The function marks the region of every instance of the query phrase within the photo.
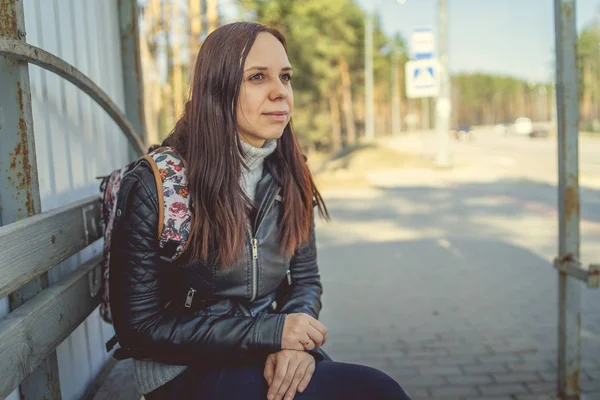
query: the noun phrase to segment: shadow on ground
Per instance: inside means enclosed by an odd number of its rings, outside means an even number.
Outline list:
[[[420,185],[381,188],[359,196],[335,194],[326,201],[333,217],[332,225],[319,225],[319,258],[324,287],[324,307],[321,318],[330,331],[327,349],[336,360],[362,363],[383,369],[426,398],[436,398],[434,387],[451,386],[454,376],[476,375],[473,380],[496,382],[495,374],[520,377],[528,394],[552,394],[556,379],[557,318],[558,312],[557,274],[549,262],[557,250],[557,188],[544,182],[516,179],[501,179],[492,182],[460,183],[439,187]],[[600,291],[589,290],[582,286],[582,388],[587,392],[600,389],[600,364],[596,361],[600,352]],[[582,234],[589,245],[600,245],[600,190],[584,188],[582,192]],[[484,391],[473,382],[480,396]]]

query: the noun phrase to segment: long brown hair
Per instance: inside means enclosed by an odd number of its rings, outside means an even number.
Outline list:
[[[280,32],[260,24],[249,22],[236,22],[219,27],[207,37],[200,50],[196,60],[190,94],[183,116],[178,120],[173,131],[162,144],[174,147],[187,162],[190,195],[193,208],[188,250],[191,260],[199,259],[227,267],[233,264],[245,250],[247,227],[246,221],[249,215],[249,200],[240,185],[243,162],[243,152],[237,128],[236,111],[246,58],[259,32],[268,32],[278,39],[287,51],[286,40]],[[279,217],[280,251],[291,256],[300,245],[310,240],[313,216],[313,200],[317,202],[320,216],[329,218],[326,206],[314,182],[294,133],[290,120],[278,142],[276,150],[267,160],[274,179],[282,188],[282,210]]]

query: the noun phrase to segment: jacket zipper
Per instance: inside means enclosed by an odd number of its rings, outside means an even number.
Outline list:
[[[190,308],[192,304],[193,298],[196,291],[195,289],[191,288],[190,288],[187,295],[185,303],[185,307],[188,308]]]
[[[252,238],[251,242],[252,248],[252,290],[251,301],[255,300],[257,293],[257,273],[258,247],[258,243],[256,238]]]
[[[254,301],[257,296],[258,279],[257,275],[258,273],[257,269],[258,259],[258,241],[252,233],[249,228],[250,239],[251,237],[252,273],[252,290],[250,302]],[[271,199],[263,215],[263,218],[259,222],[258,226],[255,231],[255,235],[258,232],[266,216],[272,207],[275,201],[275,197],[277,196],[279,189],[277,189]]]
[[[291,272],[288,268],[287,272],[286,270],[287,282],[290,287],[292,284]]]

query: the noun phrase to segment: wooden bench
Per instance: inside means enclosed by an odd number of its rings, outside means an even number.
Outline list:
[[[102,253],[82,264],[66,277],[45,289],[6,316],[0,323],[0,399],[6,397],[26,379],[28,375],[66,339],[98,306],[101,273],[100,266]],[[102,237],[100,222],[100,202],[97,196],[57,209],[36,215],[0,228],[0,241],[2,248],[0,255],[0,299],[14,292],[29,282],[93,243]],[[98,378],[112,377],[112,382],[120,382],[112,387],[111,397],[98,397],[107,391],[97,383],[91,384],[86,398],[127,399],[140,398],[135,389],[130,364],[126,362],[117,363],[112,358]]]

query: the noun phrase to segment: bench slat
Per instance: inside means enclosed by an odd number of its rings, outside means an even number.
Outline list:
[[[0,398],[6,397],[63,341],[80,325],[99,304],[99,297],[95,286],[99,281],[90,280],[90,276],[100,277],[99,272],[101,256],[97,256],[89,262],[82,265],[65,279],[45,290],[7,316],[0,324],[0,377]]]
[[[28,282],[71,256],[101,237],[100,216],[100,203],[98,195],[70,205],[33,216],[0,228],[0,298],[4,297],[18,289]]]

